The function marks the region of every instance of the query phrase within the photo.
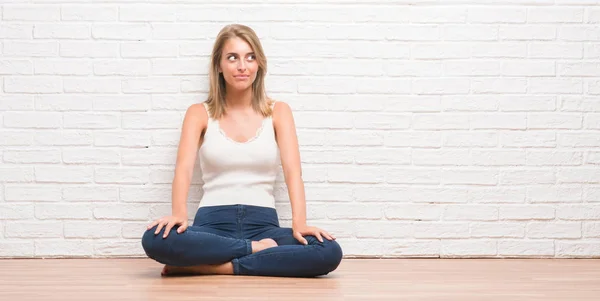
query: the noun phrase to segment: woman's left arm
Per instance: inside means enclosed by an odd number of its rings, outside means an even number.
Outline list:
[[[308,226],[306,222],[306,208],[305,191],[302,176],[299,146],[293,115],[290,107],[287,103],[278,101],[275,105],[273,111],[273,121],[280,153],[281,161],[292,209],[292,226],[294,237],[303,244],[308,244],[303,235],[313,235],[323,243],[322,236],[330,240],[336,238],[324,230],[314,227]]]

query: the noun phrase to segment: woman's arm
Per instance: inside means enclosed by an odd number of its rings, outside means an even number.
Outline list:
[[[285,181],[288,188],[288,192],[290,199],[292,209],[293,221],[293,225],[306,225],[306,206],[304,186],[302,175],[298,140],[292,112],[290,106],[286,103],[278,101],[275,105],[273,115],[273,120],[280,152]]]
[[[158,219],[146,227],[149,229],[156,226],[154,234],[157,235],[164,226],[164,232],[163,237],[166,238],[174,226],[180,225],[177,229],[177,233],[183,233],[187,228],[188,224],[187,207],[186,202],[191,181],[193,174],[193,170],[197,154],[197,150],[201,142],[200,137],[206,126],[208,118],[205,110],[202,104],[194,104],[188,108],[185,115],[182,128],[178,150],[174,177],[172,185],[172,214]]]
[[[195,161],[197,157],[197,151],[201,141],[201,135],[206,127],[208,117],[202,104],[193,104],[187,110],[184,119],[178,149],[175,171],[172,187],[172,215],[187,218],[187,207],[186,203],[193,172]]]
[[[277,102],[274,107],[273,118],[277,141],[279,147],[284,176],[287,187],[292,209],[292,224],[293,234],[296,239],[304,244],[309,243],[302,237],[305,235],[313,235],[323,242],[321,235],[330,240],[335,239],[332,235],[321,229],[308,226],[306,220],[306,204],[304,184],[302,177],[300,154],[295,124],[291,108],[287,103],[281,102]]]

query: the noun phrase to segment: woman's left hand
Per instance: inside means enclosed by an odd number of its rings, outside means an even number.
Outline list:
[[[293,236],[302,244],[307,245],[308,243],[306,239],[302,236],[308,235],[312,235],[316,237],[320,242],[324,242],[323,241],[322,235],[329,240],[335,240],[335,237],[326,231],[319,228],[306,225],[301,225],[297,226],[292,227],[293,232]]]

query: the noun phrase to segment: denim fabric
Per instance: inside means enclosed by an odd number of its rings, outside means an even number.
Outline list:
[[[147,256],[161,263],[173,266],[191,266],[205,264],[218,264],[232,261],[235,275],[306,277],[325,275],[337,268],[342,258],[343,253],[338,243],[324,238],[322,243],[314,236],[304,236],[309,245],[303,245],[293,237],[291,228],[280,228],[277,212],[273,208],[245,205],[204,206],[198,209],[193,223],[184,233],[176,233],[177,226],[172,228],[167,238],[163,238],[164,228],[155,236],[156,226],[143,233],[142,244]],[[276,241],[278,246],[252,254],[251,241],[257,241],[266,238],[270,238]]]

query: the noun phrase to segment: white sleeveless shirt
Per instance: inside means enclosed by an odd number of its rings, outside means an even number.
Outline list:
[[[219,121],[211,118],[206,103],[203,104],[209,116],[207,126],[202,143],[198,151],[202,171],[203,189],[204,193],[198,207],[241,204],[275,208],[274,186],[280,161],[279,149],[276,140],[272,117],[264,118],[261,126],[254,137],[245,142],[238,142],[228,137],[220,127]]]

